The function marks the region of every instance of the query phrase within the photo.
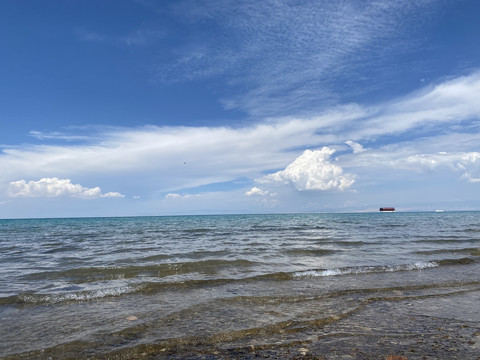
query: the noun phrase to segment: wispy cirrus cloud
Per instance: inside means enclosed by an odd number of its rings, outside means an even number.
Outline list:
[[[76,135],[69,134],[62,132],[56,132],[58,131],[52,132],[30,131],[29,134],[30,136],[39,140],[53,140],[76,141],[85,141],[90,139],[90,137],[88,136],[74,134]]]
[[[165,31],[152,28],[139,28],[137,29],[122,35],[116,35],[106,34],[80,28],[79,28],[74,31],[79,41],[101,44],[105,44],[115,46],[138,47],[142,47],[155,44],[158,40],[163,39],[166,35]]]
[[[446,132],[448,128],[453,129],[461,124],[467,126],[474,120],[478,120],[480,113],[480,104],[477,100],[477,95],[480,91],[480,70],[466,76],[462,76],[434,85],[428,86],[403,98],[398,99],[383,105],[370,108],[371,115],[356,123],[351,129],[351,135],[355,138],[373,138],[377,136],[385,136],[391,134],[401,134],[415,129],[421,137],[421,130],[430,132],[441,129],[442,134]]]
[[[92,31],[88,31],[84,29],[77,29],[76,28],[75,33],[80,41],[90,42],[97,43],[105,43],[110,41],[108,37]]]
[[[172,7],[176,18],[182,21],[188,32],[204,33],[206,40],[200,46],[194,40],[181,42],[169,58],[158,65],[157,80],[169,82],[185,81],[222,75],[226,77],[228,85],[237,90],[236,95],[226,97],[222,100],[225,107],[231,109],[241,109],[258,116],[292,114],[318,109],[328,103],[337,103],[342,94],[352,92],[360,85],[365,93],[367,86],[373,86],[371,80],[368,84],[356,74],[369,67],[375,68],[375,86],[379,86],[391,73],[388,63],[395,55],[412,51],[422,42],[420,33],[409,37],[419,26],[417,20],[426,13],[435,14],[439,5],[429,1],[386,1],[366,2],[348,1],[336,2],[326,1],[286,2],[270,2],[221,0],[216,2],[204,1],[189,1],[177,2]],[[382,79],[378,69],[383,67]],[[363,76],[369,72],[362,71]]]

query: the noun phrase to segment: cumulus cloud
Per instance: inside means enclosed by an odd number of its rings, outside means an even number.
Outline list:
[[[340,166],[330,162],[330,157],[336,151],[328,147],[324,147],[319,150],[306,150],[296,159],[283,170],[266,176],[259,181],[262,182],[271,182],[290,183],[294,185],[295,189],[300,191],[311,190],[332,190],[330,189],[344,190],[350,187],[354,182],[354,176],[350,174],[344,174],[343,170]]]
[[[55,177],[53,178],[43,178],[37,181],[31,181],[27,182],[23,180],[14,181],[9,183],[8,194],[12,197],[27,197],[31,198],[42,197],[71,197],[88,199],[97,198],[104,198],[123,197],[125,196],[117,192],[112,192],[102,193],[101,188],[100,187],[88,188],[78,184],[72,184],[71,179],[60,179]]]

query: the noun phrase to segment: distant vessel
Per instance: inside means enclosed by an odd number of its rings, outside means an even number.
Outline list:
[[[381,207],[379,210],[379,211],[384,212],[395,212],[395,208],[393,207]]]
[[[441,209],[437,209],[437,210],[434,211],[438,213],[444,212],[445,211]]]

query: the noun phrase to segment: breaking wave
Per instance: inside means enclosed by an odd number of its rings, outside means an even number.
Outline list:
[[[309,270],[296,272],[292,275],[297,278],[302,277],[321,277],[345,275],[354,275],[374,273],[394,272],[401,271],[421,270],[426,269],[433,268],[440,265],[436,262],[417,262],[412,264],[406,264],[386,266],[366,266],[348,267],[328,269],[323,269]]]

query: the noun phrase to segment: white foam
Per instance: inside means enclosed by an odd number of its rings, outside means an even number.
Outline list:
[[[435,262],[418,262],[411,265],[407,266],[407,270],[419,270],[437,267],[439,265]]]
[[[353,275],[373,273],[392,272],[403,271],[420,270],[437,267],[439,265],[434,262],[419,262],[412,264],[405,264],[390,266],[361,266],[357,267],[335,268],[331,269],[311,270],[301,271],[293,273],[293,277],[299,278],[300,277],[325,277],[330,276],[349,275]]]
[[[24,303],[33,304],[53,304],[71,301],[86,301],[99,299],[107,297],[115,297],[134,292],[138,290],[138,287],[122,286],[123,287],[110,288],[106,288],[86,291],[78,292],[59,293],[49,294],[39,294],[23,293],[18,295],[18,299]]]

